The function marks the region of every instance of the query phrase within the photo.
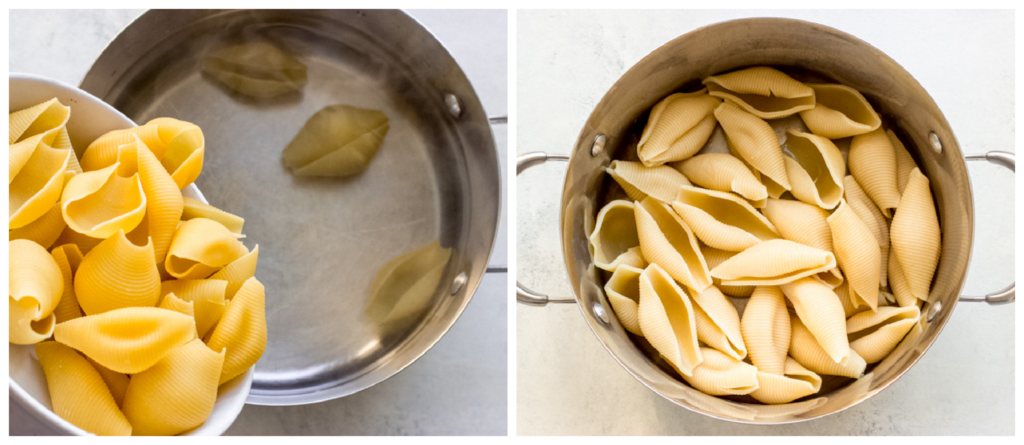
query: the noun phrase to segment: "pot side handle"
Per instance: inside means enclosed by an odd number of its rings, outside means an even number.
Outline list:
[[[1015,301],[1015,282],[1000,291],[983,296],[975,296],[961,295],[958,301],[971,302],[986,302],[993,305],[1012,303]],[[1015,156],[1013,153],[1000,151],[991,151],[987,153],[978,155],[971,155],[964,157],[969,161],[986,161],[1001,166],[1010,170],[1015,173]]]
[[[570,298],[551,298],[546,295],[534,291],[524,286],[517,280],[516,285],[517,297],[517,301],[522,304],[534,306],[544,306],[550,303],[573,303],[577,300]],[[570,158],[566,155],[549,154],[541,152],[533,152],[520,155],[516,158],[517,176],[521,174],[528,169],[545,163],[548,161],[558,161],[567,162]]]

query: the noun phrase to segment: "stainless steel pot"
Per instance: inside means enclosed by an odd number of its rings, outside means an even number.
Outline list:
[[[973,238],[973,206],[971,186],[965,160],[986,160],[1014,171],[1015,159],[1012,153],[998,152],[964,157],[948,122],[926,91],[908,72],[879,50],[850,35],[822,25],[792,19],[758,18],[725,22],[701,28],[672,40],[637,63],[609,89],[584,125],[570,156],[528,152],[517,159],[517,173],[552,160],[569,162],[562,194],[561,237],[565,267],[576,298],[551,298],[516,283],[519,303],[541,306],[551,303],[577,303],[590,327],[611,355],[629,372],[652,391],[687,409],[723,420],[759,424],[789,423],[813,419],[847,409],[882,391],[910,369],[930,347],[945,325],[958,301],[998,303],[1014,302],[1014,285],[985,296],[960,296],[966,279]],[[680,379],[643,340],[628,335],[615,316],[604,293],[602,276],[594,266],[588,238],[593,229],[596,211],[607,202],[611,180],[603,170],[613,160],[634,152],[649,111],[657,101],[676,91],[690,89],[709,75],[755,65],[787,66],[817,78],[846,84],[862,92],[899,136],[931,182],[942,229],[942,252],[930,299],[924,306],[921,328],[908,335],[890,356],[868,370],[870,374],[852,383],[825,385],[817,397],[784,405],[768,406],[712,397],[695,390]]]
[[[245,217],[246,244],[260,244],[258,276],[267,287],[268,350],[256,365],[248,404],[290,405],[316,402],[352,394],[394,375],[426,352],[449,330],[470,300],[484,274],[495,241],[500,207],[500,173],[494,141],[487,117],[471,84],[450,54],[422,25],[398,10],[269,10],[237,11],[155,10],[144,13],[109,44],[83,79],[81,86],[139,123],[164,115],[195,123],[203,129],[207,144],[204,171],[197,183],[213,205]],[[339,179],[312,179],[293,176],[281,162],[281,152],[308,119],[321,108],[338,103],[385,111],[391,126],[378,153],[362,175]],[[289,51],[307,67],[308,82],[300,92],[269,101],[250,101],[232,94],[200,72],[204,57],[211,51],[250,40],[269,41]],[[399,323],[379,323],[366,315],[372,279],[388,260],[438,239],[452,254],[436,289],[416,312]]]

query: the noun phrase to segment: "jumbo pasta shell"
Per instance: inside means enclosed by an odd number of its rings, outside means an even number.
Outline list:
[[[159,273],[153,260],[153,251],[151,243],[141,247],[133,244],[125,236],[123,231],[102,242],[86,254],[75,276],[75,293],[85,314],[95,315],[117,309],[129,307],[155,307],[159,301],[160,281]]]
[[[428,310],[430,301],[434,296],[452,253],[451,248],[443,248],[438,239],[433,242],[398,256],[389,261],[379,269],[371,284],[369,300],[365,312],[368,317],[385,331],[401,327],[415,317],[421,316]]]
[[[744,310],[741,325],[742,335],[752,362],[760,372],[779,375],[783,374],[790,342],[791,333],[790,320],[783,293],[777,286],[758,286],[752,295]]]
[[[46,214],[60,198],[64,185],[64,176],[67,169],[70,150],[54,149],[41,142],[36,147],[24,165],[13,179],[9,183],[9,229],[17,229],[25,226]]]
[[[896,161],[897,181],[898,192],[902,196],[909,181],[911,173],[917,166],[913,158],[909,153],[902,142],[898,138],[892,130],[886,130],[886,134],[894,148]]]
[[[736,309],[720,290],[713,286],[710,286],[701,293],[696,292],[690,293],[694,309],[698,339],[708,345],[736,359],[741,360],[747,356],[747,349],[741,332],[740,319]]]
[[[21,110],[9,114],[9,144],[13,145],[17,142],[36,136],[41,136],[41,140],[45,143],[52,146],[54,141],[60,130],[64,128],[70,116],[70,108],[60,103],[56,97],[37,105]]]
[[[183,222],[177,229],[170,244],[165,262],[165,269],[172,276],[178,279],[200,279],[205,278],[248,253],[244,245],[227,228],[213,220],[202,218],[197,218]]]
[[[9,185],[15,178],[28,161],[36,150],[36,147],[42,143],[43,133],[16,143],[9,146]]]
[[[111,311],[98,315],[91,315],[59,324],[54,331],[54,340],[80,351],[103,366],[120,373],[135,374],[149,368],[162,359],[167,353],[191,340],[195,334],[195,324],[191,317],[169,310],[152,307],[130,307]]]
[[[759,401],[769,404],[783,404],[816,393],[820,391],[822,380],[820,376],[802,366],[792,358],[787,357],[785,363],[785,372],[781,374],[775,374],[758,371],[757,376],[759,389],[749,394]]]
[[[890,231],[893,254],[897,257],[901,269],[912,294],[919,299],[927,301],[932,279],[939,261],[941,246],[941,232],[933,199],[929,186],[929,180],[916,167],[912,172],[908,183],[893,219]]]
[[[836,84],[819,84],[811,83],[806,85],[814,90],[816,103],[814,108],[800,112],[800,116],[812,133],[828,139],[838,139],[863,134],[877,129],[881,124],[881,119],[861,93],[854,89],[844,85]]]
[[[58,305],[63,292],[63,280],[60,268],[52,256],[42,247],[32,241],[24,240],[9,241],[9,342],[15,344],[34,344],[49,338],[53,331],[55,318],[53,312]]]
[[[175,182],[156,158],[140,139],[136,138],[135,145],[140,182],[146,197],[146,214],[147,232],[152,241],[155,255],[155,262],[163,261],[182,214],[184,206],[181,193]]]
[[[836,258],[832,253],[783,239],[777,239],[762,242],[739,253],[713,269],[711,275],[722,280],[723,284],[732,285],[778,285],[826,271],[836,266]]]
[[[226,280],[228,283],[225,294],[225,299],[230,300],[241,287],[245,281],[254,276],[258,258],[259,248],[257,244],[252,251],[229,264],[214,274],[209,277],[213,280]]]
[[[129,177],[123,177],[117,173],[120,163],[115,163],[103,169],[84,173],[73,177],[64,190],[61,200],[63,216],[69,227],[76,231],[93,238],[109,238],[119,231],[127,233],[139,225],[146,212],[147,200],[138,174],[133,174]]]
[[[284,150],[282,154],[286,165],[296,176],[330,176],[337,177],[354,175],[362,172],[366,169],[380,147],[390,127],[388,117],[381,111],[360,108],[343,105],[334,105],[323,108],[311,117]]]
[[[206,344],[214,351],[227,350],[219,382],[222,384],[245,372],[259,360],[266,348],[267,336],[267,328],[265,314],[265,287],[255,278],[249,278],[228,305],[222,318],[213,331]]]
[[[692,375],[693,369],[701,363],[702,357],[698,344],[698,337],[694,309],[687,294],[675,283],[668,273],[656,264],[650,264],[640,276],[638,318],[641,331],[654,348],[683,375]]]
[[[699,249],[706,262],[709,269],[713,269],[720,264],[733,257],[738,252],[729,252],[717,249],[701,244]],[[751,296],[755,289],[755,286],[736,286],[724,285],[719,278],[712,278],[713,285],[729,296],[742,298]]]
[[[867,194],[887,218],[892,217],[892,211],[898,204],[901,196],[898,190],[896,159],[895,151],[888,137],[880,128],[865,134],[856,136],[852,139],[847,159],[850,172]]]
[[[110,166],[117,162],[119,147],[134,142],[137,136],[151,150],[157,159],[163,158],[170,140],[164,140],[158,126],[153,124],[142,125],[125,129],[112,131],[104,134],[92,142],[83,153],[79,163],[85,172],[100,170]]]
[[[787,164],[787,175],[792,185],[791,191],[797,199],[806,203],[816,205],[824,209],[831,209],[836,206],[843,195],[844,184],[843,179],[846,167],[839,149],[829,140],[823,137],[790,129],[787,133],[788,137],[786,143],[787,148],[794,157]]]
[[[643,337],[638,318],[640,295],[639,286],[640,276],[644,270],[627,265],[620,265],[613,273],[604,286],[605,293],[619,321],[627,331]]]
[[[724,102],[716,108],[715,115],[725,132],[728,142],[743,160],[760,172],[762,182],[767,178],[784,190],[791,190],[791,186],[786,171],[784,156],[776,134],[770,125],[756,116],[751,114],[728,102]],[[769,196],[778,197],[768,188]]]
[[[606,168],[606,172],[620,185],[630,198],[636,201],[641,201],[650,196],[660,201],[667,203],[675,199],[678,188],[683,185],[691,185],[687,178],[681,173],[669,166],[645,167],[640,163],[615,160]]]
[[[757,368],[711,348],[701,347],[699,351],[704,360],[693,369],[692,375],[683,374],[683,379],[695,388],[707,394],[719,396],[726,395],[743,395],[752,393],[758,389]]]
[[[698,246],[696,238],[683,220],[665,204],[653,198],[647,198],[637,204],[634,210],[636,218],[639,239],[644,258],[651,264],[656,264],[678,282],[700,293],[711,284],[711,278],[705,261]]]
[[[76,296],[73,283],[74,275],[77,271],[83,259],[83,255],[79,249],[74,245],[63,245],[54,248],[51,254],[61,273],[63,284],[62,296],[53,312],[56,318],[56,323],[60,323],[84,316]]]
[[[889,355],[906,335],[920,319],[920,312],[917,306],[902,307],[888,306],[879,308],[876,312],[865,311],[852,316],[846,323],[847,333],[850,339],[850,347],[860,355],[868,364],[877,363]]]
[[[680,186],[676,197],[671,206],[693,231],[697,238],[711,247],[729,251],[741,251],[761,242],[779,238],[778,234],[771,222],[744,200],[729,193],[710,190],[689,186]]]
[[[888,286],[888,277],[887,270],[890,247],[889,224],[881,213],[852,176],[848,176],[844,179],[845,185],[845,198],[854,212],[868,227],[877,240],[880,247],[880,287]]]
[[[119,409],[122,405],[130,378],[125,374],[113,371],[103,366],[86,356],[83,356],[100,376],[105,383]],[[61,346],[66,348],[66,346],[62,345]]]
[[[171,118],[164,117],[151,120],[146,125],[156,125],[162,140],[169,141],[164,156],[158,158],[179,189],[183,189],[193,182],[200,175],[203,165],[205,146],[205,139],[201,129],[197,125]]]
[[[183,197],[183,203],[184,205],[181,220],[185,221],[196,218],[204,218],[211,219],[220,223],[233,233],[241,235],[244,223],[244,219],[238,216],[229,213],[198,200],[187,197]]]
[[[877,294],[880,281],[881,261],[881,253],[876,239],[866,224],[861,220],[844,199],[833,213],[827,219],[832,231],[836,259],[846,278],[851,293],[857,306],[867,305],[874,311],[877,307]]]
[[[195,311],[193,302],[189,301],[185,301],[179,298],[172,293],[170,293],[162,297],[160,304],[156,307],[163,309],[174,311],[190,317],[195,317]]]
[[[762,213],[773,225],[778,233],[785,239],[828,252],[833,252],[832,233],[827,221],[829,215],[827,211],[815,205],[793,200],[768,199]]]
[[[175,295],[178,299],[192,304],[197,331],[200,338],[204,338],[209,331],[217,324],[224,314],[226,303],[226,290],[229,285],[227,281],[216,279],[207,279],[205,280],[171,280],[162,282],[160,288],[161,300],[166,300],[169,295]]]
[[[890,255],[888,259],[888,267],[889,285],[900,307],[920,306],[922,301],[914,296],[910,289],[899,263],[898,258],[894,255]]]
[[[633,203],[625,200],[615,200],[605,205],[599,212],[595,228],[589,239],[594,251],[594,265],[608,271],[614,271],[624,260],[629,261],[632,256],[628,254],[629,250],[640,245],[637,233],[636,220]],[[643,265],[630,264],[636,267],[643,267]]]
[[[42,369],[45,375],[53,412],[74,425],[91,433],[104,436],[130,436],[133,428],[119,408],[106,384],[97,371],[87,360],[71,348],[53,341],[38,343],[35,348]]]
[[[203,73],[215,79],[233,91],[244,95],[260,99],[270,98],[300,91],[307,83],[307,67],[288,52],[279,47],[268,42],[255,41],[226,47],[210,53],[204,59],[202,69]]]
[[[853,300],[853,299],[848,290],[849,283],[844,281],[840,286],[833,288],[833,290],[839,299],[844,311],[844,316],[848,318],[858,312],[862,307],[858,306]]]
[[[194,340],[173,350],[151,368],[132,376],[125,395],[123,406],[124,415],[132,423],[134,435],[174,435],[199,426],[208,419],[213,410],[217,397],[218,382],[225,359],[224,350],[214,351],[207,347],[199,340]]]
[[[84,234],[80,233],[69,227],[65,227],[53,244],[57,246],[66,245],[74,245],[84,254],[86,254],[101,243],[105,239],[91,237]],[[63,220],[63,215],[61,217]]]
[[[60,205],[58,203],[51,206],[50,210],[35,220],[20,228],[9,231],[9,240],[24,239],[33,241],[45,248],[51,247],[63,231],[67,226],[63,218]]]
[[[815,105],[815,91],[808,86],[775,69],[768,67],[754,67],[708,77],[703,82],[712,96],[722,98],[731,103],[762,119],[777,119],[793,115],[801,111],[812,109]]]
[[[847,359],[850,348],[845,329],[845,315],[838,297],[833,290],[821,283],[811,278],[805,278],[781,285],[781,290],[792,303],[797,315],[812,334],[819,344],[828,354],[835,363],[841,364]]]
[[[716,126],[717,121],[713,113],[720,100],[709,95],[703,90],[691,93],[678,93],[670,95],[655,105],[651,112],[637,147],[638,156],[645,166],[650,167],[661,165],[667,162],[681,161],[694,155],[704,146]]]
[[[845,361],[837,363],[832,358],[820,345],[815,337],[801,321],[799,317],[794,314],[791,318],[792,333],[789,353],[791,357],[806,368],[818,374],[840,376],[857,379],[863,376],[867,364],[863,358],[850,348],[848,352],[848,357]]]
[[[723,153],[704,153],[672,165],[693,183],[705,188],[722,192],[734,192],[746,199],[752,201],[758,201],[766,199],[768,195],[767,189],[741,160],[731,155]]]

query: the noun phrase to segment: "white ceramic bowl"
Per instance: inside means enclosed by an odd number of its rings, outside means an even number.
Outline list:
[[[11,73],[9,77],[9,112],[20,110],[56,97],[63,105],[72,107],[67,127],[73,146],[80,150],[93,140],[109,131],[133,127],[137,125],[114,108],[88,93],[61,82],[34,75]],[[16,402],[46,425],[51,426],[55,433],[74,435],[86,435],[90,434],[53,413],[46,380],[32,346],[9,344],[9,376],[10,400]],[[217,400],[211,415],[203,425],[184,435],[219,435],[228,429],[240,412],[250,391],[253,371],[250,367],[248,372],[226,383],[219,388]],[[206,202],[198,188],[193,184],[183,190],[183,195]]]

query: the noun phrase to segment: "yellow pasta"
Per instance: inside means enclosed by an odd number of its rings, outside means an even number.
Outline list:
[[[852,378],[861,378],[867,365],[864,359],[850,348],[848,352],[848,358],[842,362],[838,363],[822,348],[814,336],[795,314],[791,316],[792,333],[789,353],[791,357],[804,367],[818,374],[842,376]]]
[[[626,252],[630,249],[639,246],[639,241],[636,228],[636,218],[634,214],[634,203],[624,200],[614,200],[606,205],[599,211],[595,228],[589,239],[594,251],[594,265],[605,270],[614,271],[624,260],[628,260],[633,257]],[[630,264],[636,267],[643,267],[643,265]]]
[[[759,118],[742,110],[729,102],[725,102],[716,108],[715,115],[725,132],[728,142],[743,160],[760,172],[761,180],[770,179],[782,189],[787,190],[792,189],[787,175],[783,153],[777,137],[771,126]],[[778,197],[772,194],[772,189],[768,188],[769,196]]]
[[[433,242],[393,258],[380,268],[371,284],[369,300],[364,313],[384,332],[399,329],[407,328],[410,323],[427,312],[452,254],[451,248],[443,248],[438,239]]]
[[[307,67],[287,52],[269,42],[255,41],[226,47],[210,53],[204,58],[202,72],[234,91],[243,95],[259,99],[271,98],[299,91],[307,84]]]
[[[217,396],[218,381],[225,361],[224,350],[213,351],[197,339],[173,350],[150,368],[131,377],[124,399],[123,408],[124,415],[132,423],[134,435],[174,435],[202,425],[212,413]]]
[[[163,296],[160,303],[157,307],[163,309],[171,310],[195,318],[195,313],[193,301],[184,301],[172,293],[168,293],[167,295]]]
[[[835,363],[843,364],[848,358],[850,348],[845,329],[845,317],[843,308],[836,294],[828,287],[811,278],[805,278],[781,285],[781,290],[793,304],[796,314],[821,346]]]
[[[644,167],[641,163],[615,160],[605,170],[624,190],[630,198],[636,201],[641,201],[650,196],[660,201],[667,203],[675,199],[679,186],[691,184],[684,175],[671,167],[663,165],[656,167]]]
[[[175,182],[152,153],[137,136],[134,143],[121,147],[121,151],[131,147],[137,152],[137,161],[139,177],[146,199],[146,213],[147,233],[152,242],[155,255],[155,263],[163,261],[183,211],[183,202],[181,193]]]
[[[56,318],[56,323],[60,323],[73,319],[81,317],[83,314],[75,294],[73,282],[73,278],[83,260],[83,256],[80,250],[74,245],[63,245],[57,247],[52,250],[51,254],[61,273],[63,284],[63,289],[61,298],[53,312]]]
[[[705,153],[692,157],[673,166],[695,184],[705,188],[722,192],[734,192],[746,199],[752,201],[758,201],[766,199],[768,195],[767,189],[751,172],[741,160],[731,155],[723,153]]]
[[[230,230],[233,233],[241,235],[244,223],[244,219],[238,216],[229,213],[198,200],[187,197],[183,197],[183,211],[181,215],[181,220],[188,220],[196,218],[204,218],[211,219],[220,223]]]
[[[928,180],[916,167],[911,173],[909,180],[892,222],[891,233],[892,250],[898,261],[904,277],[912,295],[923,301],[927,301],[932,279],[939,261],[941,246],[941,232]]]
[[[24,240],[9,241],[9,343],[25,345],[38,343],[50,337],[54,330],[55,322],[54,311],[58,304],[63,292],[63,280],[60,268],[52,256],[42,247],[32,241]]]
[[[697,188],[692,186],[680,186],[676,199],[672,203],[672,207],[700,240],[711,247],[729,251],[741,251],[761,242],[779,237],[773,225],[762,215],[745,201],[729,193]]]
[[[829,140],[823,137],[790,129],[787,133],[786,147],[794,156],[792,161],[787,164],[787,173],[792,185],[791,191],[798,200],[827,209],[833,209],[843,196],[845,167],[843,158],[837,147]]]
[[[202,218],[196,218],[185,222],[178,227],[171,241],[165,262],[165,268],[170,275],[179,279],[199,279],[208,277],[225,266],[247,254],[248,250],[227,228],[213,220]]]
[[[25,109],[14,112],[9,114],[9,144],[13,145],[18,142],[37,136],[45,143],[52,146],[61,129],[64,128],[70,116],[70,109],[59,102],[56,97],[47,101]]]
[[[741,331],[740,318],[736,309],[720,290],[713,286],[710,286],[702,292],[693,292],[689,294],[694,303],[693,307],[695,315],[698,339],[712,347],[734,358],[741,360],[747,356],[747,351]]]
[[[877,363],[888,355],[919,320],[921,311],[915,306],[904,307],[889,306],[878,308],[877,312],[864,311],[853,316],[846,322],[846,327],[850,340],[850,347],[860,355],[868,364]]]
[[[101,365],[88,357],[85,358],[99,374],[113,397],[119,409],[122,405],[129,381],[129,376],[125,374],[113,371]],[[67,347],[62,345],[62,347]]]
[[[815,107],[815,91],[808,86],[775,69],[768,67],[753,67],[706,78],[703,82],[712,96],[722,98],[763,119],[776,119],[786,117]]]
[[[53,149],[44,143],[40,142],[20,170],[9,182],[9,229],[16,229],[26,226],[51,210],[53,205],[60,199],[64,184],[64,176],[67,169],[70,149]]]
[[[833,288],[833,291],[839,299],[844,311],[844,316],[848,318],[857,312],[862,308],[855,303],[849,293],[848,282],[844,282],[839,286]]]
[[[135,374],[151,367],[171,350],[191,340],[195,334],[195,325],[192,318],[174,311],[152,307],[133,307],[110,311],[99,315],[92,315],[68,321],[57,325],[54,331],[54,340],[80,351],[103,366],[120,373]]]
[[[199,337],[203,338],[218,322],[224,314],[226,303],[226,290],[228,282],[216,279],[204,279],[200,280],[171,280],[162,282],[160,287],[161,307],[169,295],[173,295],[182,301],[191,303],[197,330]]]
[[[830,139],[838,139],[863,134],[877,129],[881,124],[881,119],[861,93],[854,89],[840,84],[812,84],[806,84],[814,90],[816,103],[814,108],[800,112],[800,116],[812,133]]]
[[[890,249],[889,225],[885,218],[852,176],[848,176],[844,179],[845,185],[844,196],[851,208],[870,230],[877,240],[880,247],[880,287],[887,287],[888,279],[887,268]]]
[[[751,361],[760,372],[779,375],[783,374],[790,342],[791,333],[790,320],[783,293],[777,286],[757,286],[744,310],[741,325],[742,335],[747,348]]]
[[[894,148],[895,153],[897,177],[897,183],[898,191],[902,197],[909,180],[911,171],[917,167],[916,163],[905,147],[892,130],[886,130],[886,134]]]
[[[749,394],[758,389],[757,368],[711,348],[701,347],[699,351],[704,360],[694,368],[691,375],[683,374],[683,378],[695,388],[709,395],[742,395]]]
[[[706,89],[691,93],[678,93],[670,95],[655,105],[651,112],[637,147],[638,156],[645,166],[654,167],[669,162],[684,160],[696,154],[705,144],[716,126],[717,121],[713,113],[720,100],[708,95]]]
[[[698,344],[697,329],[693,307],[688,296],[658,264],[651,264],[642,273],[639,280],[639,291],[638,320],[641,331],[654,348],[683,375],[691,374],[693,370],[702,360]]]
[[[46,213],[23,227],[15,229],[9,231],[9,240],[22,239],[33,241],[45,248],[51,247],[58,238],[66,226],[59,203],[52,206]]]
[[[832,231],[835,256],[849,284],[850,293],[856,306],[867,305],[874,311],[877,306],[881,253],[876,239],[866,224],[861,220],[844,199],[833,213],[827,219]]]
[[[41,144],[44,135],[40,134],[16,143],[9,146],[9,184],[12,182],[31,157],[36,150],[36,147]]]
[[[255,278],[249,278],[228,305],[222,318],[213,331],[207,344],[214,351],[226,350],[223,367],[218,384],[224,383],[243,373],[257,362],[266,348],[267,332],[265,313],[264,286]]]
[[[640,276],[644,270],[628,265],[620,265],[613,273],[604,286],[605,293],[619,321],[627,331],[637,335],[643,336],[638,319],[638,306],[640,299],[639,286]]]
[[[312,116],[283,151],[284,162],[295,176],[349,176],[363,172],[369,165],[382,143],[389,129],[388,117],[381,111],[353,107],[339,104],[323,108]]]
[[[65,220],[71,229],[94,238],[108,238],[120,231],[127,233],[139,225],[146,212],[147,199],[137,172],[128,177],[123,177],[118,173],[119,163],[115,163],[106,168],[77,175],[70,180],[61,197],[62,212]]]
[[[788,357],[785,361],[785,371],[782,375],[757,371],[758,388],[749,395],[764,403],[771,404],[783,404],[816,393],[820,390],[822,380],[817,374],[806,369],[793,359]]]
[[[709,270],[714,268],[734,256],[737,252],[729,252],[717,249],[701,244],[699,249],[706,262]],[[750,297],[756,286],[737,286],[723,285],[720,279],[716,278],[712,278],[713,285],[729,296],[736,297]]]
[[[684,221],[663,203],[653,198],[647,198],[637,204],[634,210],[641,250],[645,259],[650,263],[657,265],[680,283],[700,293],[711,284],[711,277],[706,263],[697,244],[696,238]]]
[[[153,249],[151,243],[141,247],[130,242],[121,231],[104,241],[85,256],[75,276],[75,294],[85,314],[94,315],[117,309],[128,307],[155,307],[159,300],[160,280],[159,274],[153,260]]]
[[[146,125],[156,125],[161,139],[169,142],[163,157],[158,157],[161,163],[179,188],[183,189],[193,182],[198,177],[202,170],[205,147],[205,138],[200,128],[194,124],[171,118],[164,117],[151,120]]]
[[[48,341],[37,344],[35,348],[41,366],[46,378],[54,413],[83,430],[99,435],[108,436],[127,436],[132,434],[132,427],[119,408],[101,376],[88,361],[74,350],[56,342]]]
[[[911,291],[899,263],[898,258],[894,255],[890,255],[888,259],[888,266],[889,284],[900,307],[920,306],[922,301],[915,297]]]
[[[895,151],[890,140],[882,130],[879,128],[868,133],[856,136],[852,139],[848,156],[848,165],[850,172],[857,182],[888,219],[892,216],[892,210],[896,208],[901,196],[898,190],[896,160]]]
[[[161,159],[165,155],[170,141],[162,139],[163,135],[156,124],[148,124],[146,125],[108,132],[95,140],[86,148],[80,160],[81,166],[85,172],[100,170],[110,166],[117,162],[118,150],[120,146],[134,142],[137,136],[151,150],[156,158]]]
[[[86,254],[102,242],[103,238],[94,238],[78,232],[66,226],[53,244],[57,246],[66,245],[74,245],[84,254]]]
[[[828,212],[817,206],[793,200],[768,199],[762,213],[774,226],[777,231],[784,239],[815,248],[828,252],[833,252],[832,233],[827,221]]]
[[[228,282],[225,294],[225,299],[230,300],[246,280],[254,276],[258,258],[259,249],[259,245],[256,245],[251,252],[230,263],[219,271],[209,277],[213,280],[225,280]]]
[[[711,270],[711,276],[721,279],[723,284],[732,285],[778,285],[827,271],[836,266],[836,258],[832,253],[783,239],[777,239],[762,242],[739,253]]]

